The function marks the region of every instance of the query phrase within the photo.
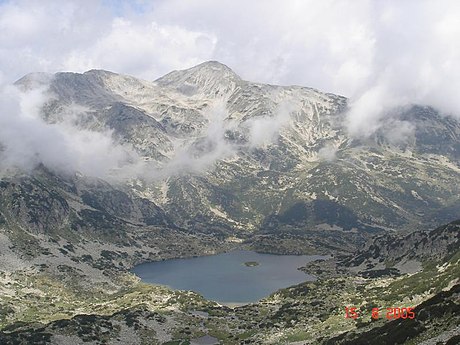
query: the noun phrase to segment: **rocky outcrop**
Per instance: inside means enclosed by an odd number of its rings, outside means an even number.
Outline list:
[[[404,236],[391,235],[387,234],[371,240],[366,247],[355,254],[340,262],[339,265],[351,268],[352,270],[359,271],[362,275],[367,276],[399,274],[401,272],[422,270],[422,263],[429,262],[445,262],[460,249],[460,220],[458,220],[437,228],[431,231],[417,231]]]

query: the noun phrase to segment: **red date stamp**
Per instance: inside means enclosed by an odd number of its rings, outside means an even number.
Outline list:
[[[381,317],[386,316],[386,319],[390,320],[403,319],[415,319],[415,313],[413,308],[407,307],[399,308],[401,307],[392,307],[390,308],[386,308],[386,311],[382,310],[379,308],[372,308],[371,315],[372,319],[378,319]],[[361,316],[356,307],[348,307],[348,305],[345,309],[345,318],[357,319]]]

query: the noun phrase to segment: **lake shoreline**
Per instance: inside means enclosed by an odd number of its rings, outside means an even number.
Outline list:
[[[286,288],[300,283],[317,280],[315,276],[303,272],[298,269],[309,262],[328,257],[317,255],[284,255],[260,253],[236,248],[230,251],[217,254],[198,257],[172,259],[140,264],[131,269],[131,273],[135,274],[143,283],[167,286],[169,288],[175,290],[193,291],[201,295],[206,299],[230,307],[235,307],[255,303],[280,289]]]

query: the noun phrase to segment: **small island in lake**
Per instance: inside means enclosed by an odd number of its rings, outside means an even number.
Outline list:
[[[248,267],[254,267],[259,265],[259,262],[253,261],[247,261],[249,262],[245,262],[244,265]]]

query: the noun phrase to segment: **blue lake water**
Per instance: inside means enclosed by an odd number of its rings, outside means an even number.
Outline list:
[[[240,250],[216,255],[184,259],[177,259],[141,264],[133,268],[132,272],[139,276],[145,282],[169,286],[174,289],[195,291],[208,299],[223,303],[246,303],[255,302],[262,298],[267,296],[279,289],[291,286],[302,282],[315,280],[315,278],[296,269],[315,259],[325,258],[321,256],[304,256],[264,254]],[[258,266],[246,267],[245,262],[257,261]]]

